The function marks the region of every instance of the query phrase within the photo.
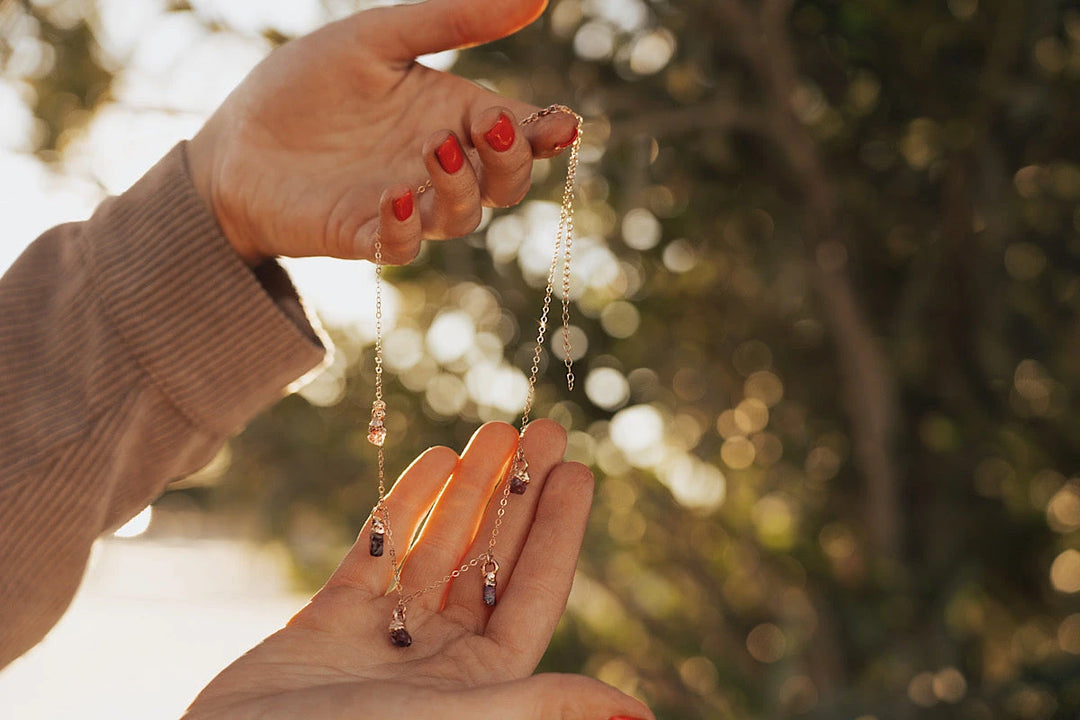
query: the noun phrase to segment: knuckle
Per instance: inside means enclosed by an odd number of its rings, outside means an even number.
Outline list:
[[[466,209],[455,214],[448,224],[448,230],[450,235],[454,237],[460,237],[469,234],[478,227],[482,218],[482,210],[479,204],[475,204]]]
[[[420,244],[420,240],[416,238],[406,237],[400,237],[384,243],[383,254],[384,261],[388,264],[395,265],[404,265],[409,263],[419,254]]]

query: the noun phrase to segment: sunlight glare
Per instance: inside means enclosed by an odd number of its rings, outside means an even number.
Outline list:
[[[134,538],[139,536],[146,532],[151,523],[153,510],[152,506],[148,506],[113,533],[113,536],[119,538]]]

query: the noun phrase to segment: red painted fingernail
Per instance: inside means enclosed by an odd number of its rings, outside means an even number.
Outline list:
[[[503,152],[509,149],[512,145],[515,139],[515,132],[513,124],[505,114],[501,114],[493,127],[484,136],[490,146],[495,150],[499,152]]]
[[[561,151],[571,146],[577,138],[578,134],[578,129],[576,126],[569,138],[565,141],[561,143],[555,144],[555,151]],[[614,718],[611,720],[619,720],[619,718]]]
[[[464,154],[456,138],[451,134],[439,147],[435,153],[437,159],[443,170],[450,174],[454,174],[461,168],[464,161]]]
[[[413,199],[413,195],[411,191],[406,191],[406,193],[400,197],[393,199],[392,204],[392,209],[397,220],[402,222],[408,219],[412,215],[414,204]]]

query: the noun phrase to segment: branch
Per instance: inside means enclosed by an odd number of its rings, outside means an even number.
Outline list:
[[[670,109],[613,121],[611,132],[611,142],[624,142],[640,135],[648,135],[658,138],[675,136],[703,130],[726,131],[736,130],[761,131],[765,123],[764,114],[755,108],[742,107],[735,99],[724,99],[700,105]]]
[[[753,17],[745,5],[739,0],[711,0],[711,4],[716,14],[730,25],[733,30],[746,31],[751,31],[755,29],[756,23]]]
[[[785,28],[787,20],[791,13],[794,4],[794,0],[764,0],[761,11],[762,25],[768,30],[782,29]]]
[[[841,376],[841,393],[847,411],[854,449],[855,462],[865,482],[868,521],[877,551],[887,557],[897,555],[900,543],[900,516],[898,480],[893,446],[897,402],[892,369],[860,306],[845,262],[816,262],[818,288],[824,315],[834,340]],[[831,177],[825,168],[816,140],[795,115],[790,100],[800,81],[793,46],[786,25],[791,0],[764,0],[761,22],[769,27],[744,46],[746,59],[763,85],[764,103],[771,110],[772,121],[763,126],[780,149],[794,179],[803,191],[805,206],[805,238],[812,257],[836,244],[841,250],[846,243],[838,217],[839,203]]]

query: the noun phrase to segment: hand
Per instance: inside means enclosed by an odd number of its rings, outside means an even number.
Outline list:
[[[415,642],[407,649],[390,644],[387,629],[396,604],[396,593],[386,593],[392,575],[389,554],[374,558],[368,553],[368,526],[323,589],[287,625],[222,672],[195,700],[184,720],[268,718],[381,718],[385,720],[599,720],[654,717],[643,704],[598,681],[577,675],[530,675],[543,654],[566,603],[592,497],[592,476],[583,465],[560,462],[565,448],[565,432],[553,421],[539,420],[530,425],[523,440],[532,480],[525,496],[512,496],[498,538],[498,603],[492,610],[481,602],[482,578],[477,568],[409,602],[407,624]],[[407,594],[441,579],[463,562],[485,553],[502,489],[500,481],[517,446],[517,430],[500,422],[481,427],[460,459],[447,448],[434,448],[421,455],[403,474],[386,499],[399,554],[404,556],[402,579]],[[407,553],[401,542],[412,536],[431,507],[431,514],[419,538]]]
[[[194,183],[241,257],[253,264],[268,256],[323,255],[372,259],[375,230],[381,226],[384,262],[401,264],[415,257],[422,239],[457,237],[472,231],[480,221],[482,205],[507,206],[518,203],[528,190],[533,157],[550,157],[573,142],[577,121],[566,114],[552,114],[522,128],[518,123],[538,108],[501,97],[463,79],[416,64],[419,55],[484,43],[509,35],[535,20],[548,0],[429,0],[419,4],[383,7],[361,12],[280,47],[254,69],[192,140],[187,150]],[[433,188],[417,197],[416,189],[430,178]],[[465,161],[456,170],[455,151],[463,151]]]

